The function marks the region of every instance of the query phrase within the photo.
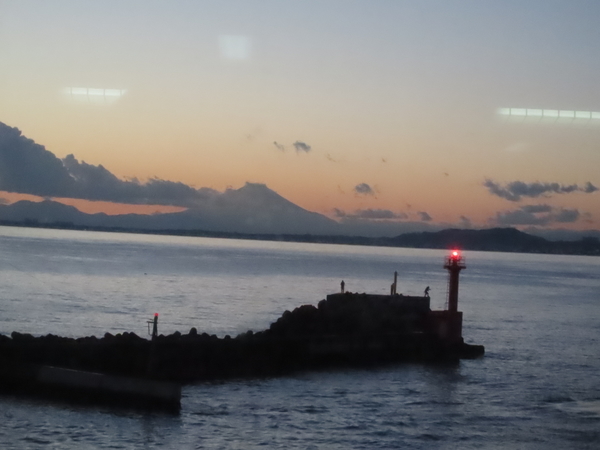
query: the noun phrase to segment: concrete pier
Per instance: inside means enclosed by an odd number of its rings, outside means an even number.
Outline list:
[[[181,385],[177,383],[120,376],[69,369],[57,367],[12,362],[11,364],[4,364],[0,371],[0,391],[6,393],[13,393],[45,397],[87,404],[101,404],[131,407],[138,407],[178,412],[181,406]]]
[[[179,384],[160,381],[102,374],[48,366],[44,366],[39,369],[37,380],[41,385],[50,386],[98,395],[107,395],[123,401],[138,401],[156,405],[180,408],[181,388]]]

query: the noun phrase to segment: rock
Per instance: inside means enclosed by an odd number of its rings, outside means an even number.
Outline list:
[[[35,340],[34,336],[28,333],[22,333],[24,334],[14,331],[11,334],[12,339],[15,341],[18,341],[25,342],[23,341],[30,342]]]
[[[106,334],[105,332],[103,339],[108,342],[111,342],[115,340],[115,336],[108,332]]]

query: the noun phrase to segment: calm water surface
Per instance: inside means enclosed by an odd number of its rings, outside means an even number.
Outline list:
[[[465,314],[464,340],[486,346],[486,357],[452,366],[401,365],[374,370],[302,373],[290,377],[205,384],[184,387],[180,416],[59,405],[0,396],[0,448],[205,448],[209,449],[294,448],[302,449],[447,448],[600,448],[600,258],[466,252],[467,270],[462,273],[459,307]],[[432,289],[432,308],[441,309],[445,304],[446,274],[442,267],[444,252],[436,251],[61,231],[0,227],[0,333],[9,334],[14,330],[40,335],[49,333],[76,336],[133,331],[142,336],[147,333],[146,322],[158,311],[160,333],[186,332],[192,327],[221,336],[265,328],[286,310],[304,304],[316,304],[329,293],[336,292],[342,279],[353,292],[388,293],[395,269],[399,272],[398,292],[420,295],[428,284]]]

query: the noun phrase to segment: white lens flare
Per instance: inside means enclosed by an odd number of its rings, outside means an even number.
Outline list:
[[[223,59],[235,61],[241,61],[249,59],[251,54],[251,40],[248,36],[225,35],[221,35],[219,38],[219,47],[221,56]]]
[[[511,108],[503,107],[497,109],[497,113],[499,116],[519,118],[527,118],[552,119],[556,122],[567,123],[575,122],[580,123],[587,123],[600,120],[600,112],[594,111],[583,111],[569,110],[547,109],[521,108]]]
[[[109,104],[113,103],[122,97],[127,91],[123,89],[110,89],[94,88],[72,87],[68,87],[63,90],[63,94],[70,100],[74,102],[79,102],[95,104]]]

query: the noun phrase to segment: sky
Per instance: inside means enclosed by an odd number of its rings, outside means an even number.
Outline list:
[[[600,47],[600,2],[542,0],[489,2],[475,1],[328,0],[310,1],[165,1],[0,0],[0,121],[50,151],[64,168],[47,169],[38,151],[41,178],[4,157],[0,171],[0,197],[10,202],[20,198],[59,198],[86,211],[127,212],[175,211],[194,207],[193,199],[208,193],[240,188],[249,183],[263,184],[300,207],[340,221],[355,220],[376,223],[417,223],[467,227],[507,226],[580,229],[600,229],[600,88]],[[59,190],[45,190],[39,179],[54,176],[67,178]],[[120,194],[108,193],[106,183],[120,187]]]

